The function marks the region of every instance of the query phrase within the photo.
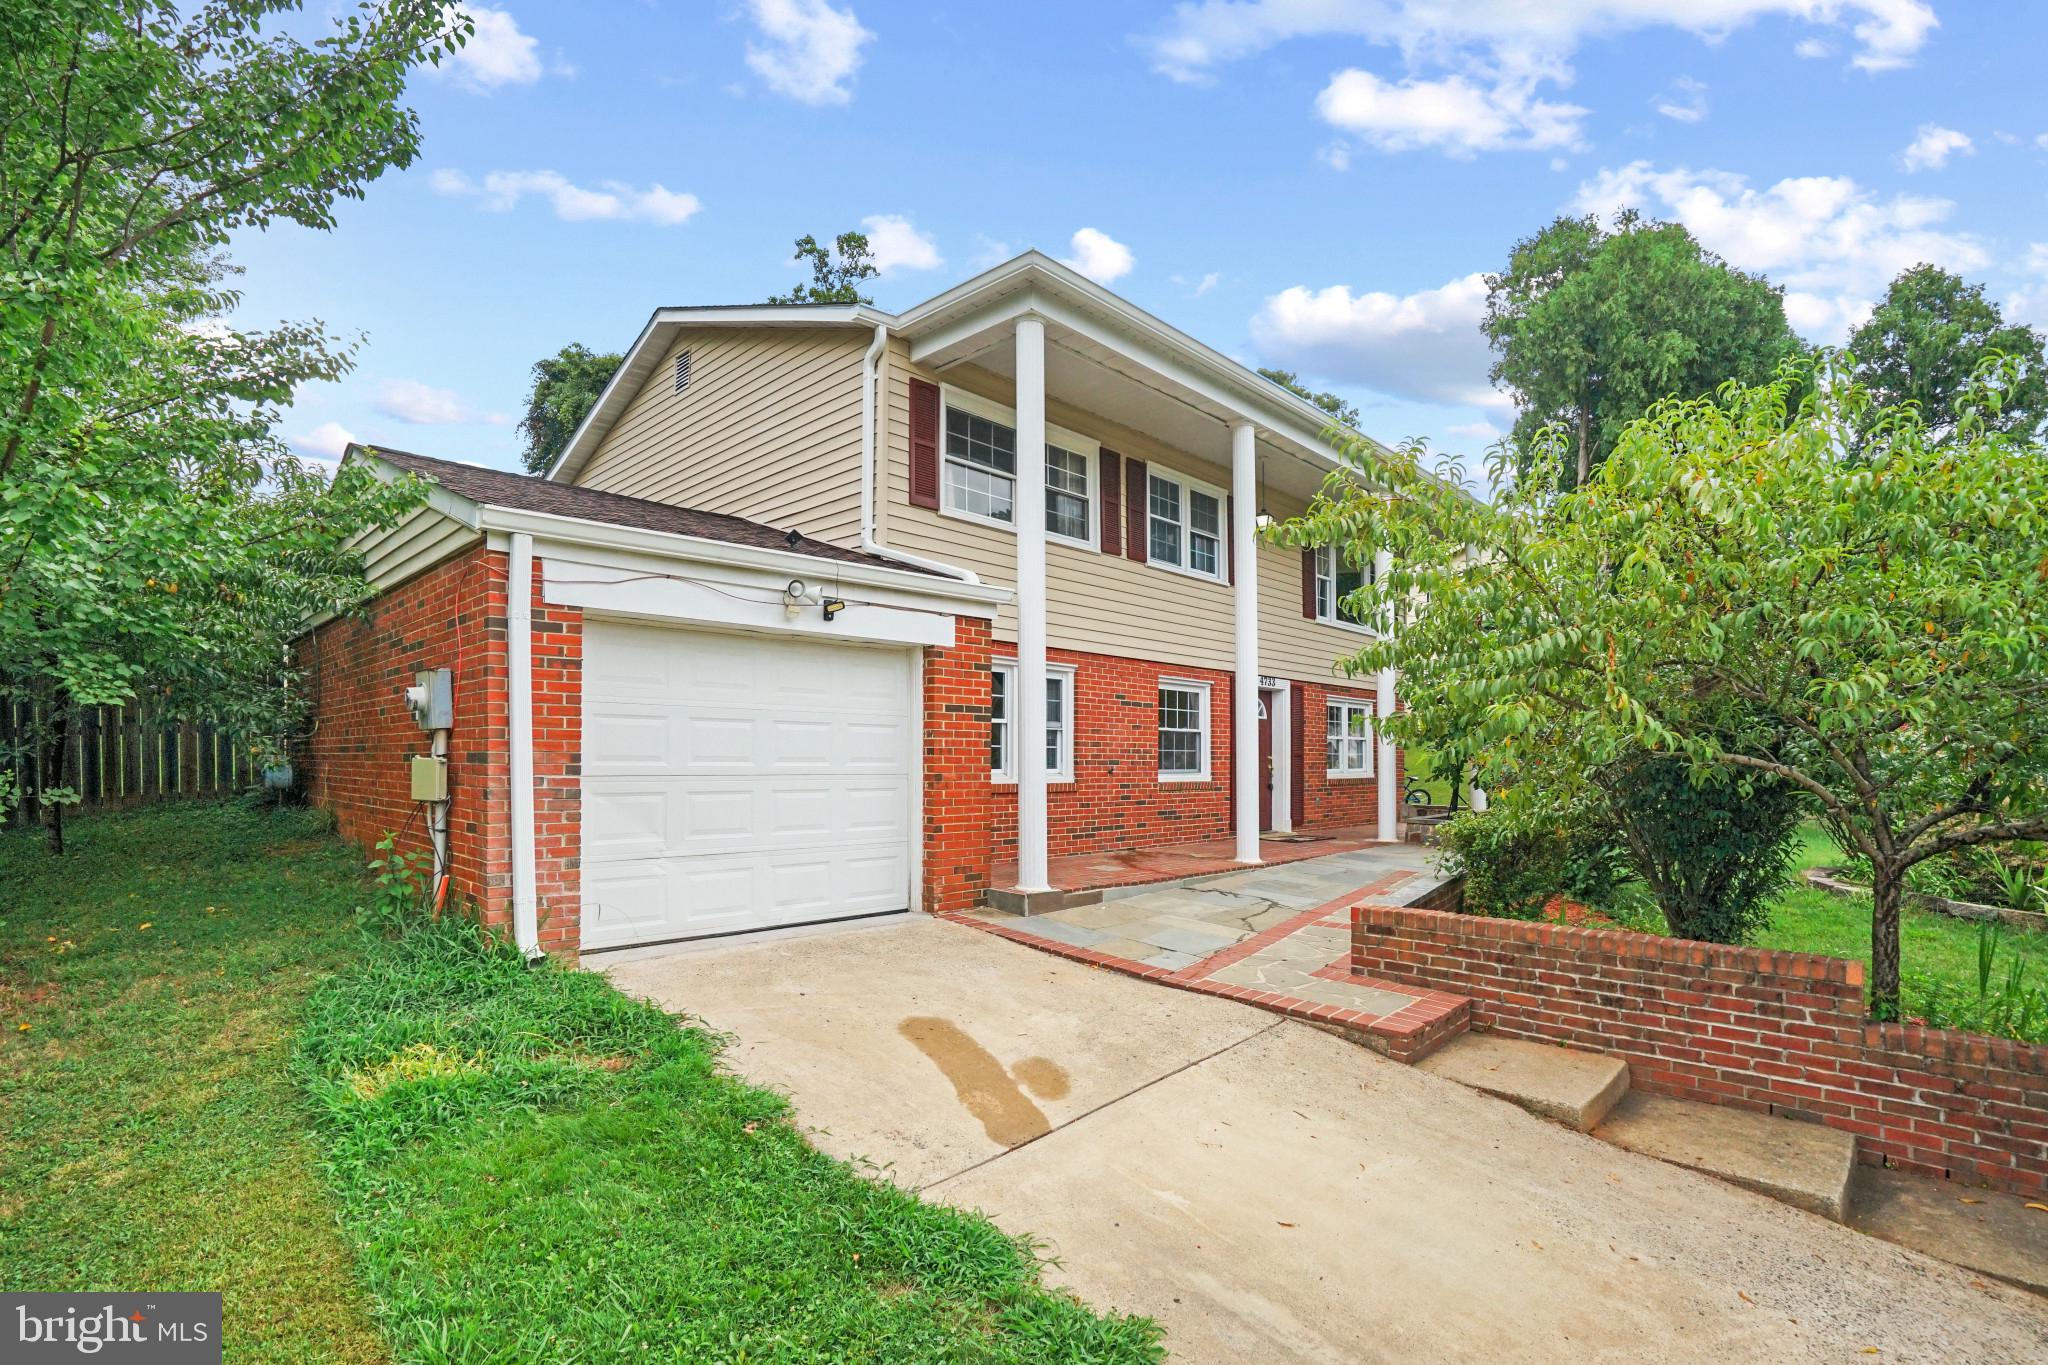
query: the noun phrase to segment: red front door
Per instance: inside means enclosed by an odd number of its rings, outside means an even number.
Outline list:
[[[1274,789],[1275,776],[1273,754],[1272,709],[1266,694],[1261,693],[1258,704],[1259,829],[1263,831],[1273,829]]]

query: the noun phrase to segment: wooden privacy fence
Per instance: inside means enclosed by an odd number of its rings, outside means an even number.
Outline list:
[[[68,742],[68,772],[49,785],[69,785],[79,792],[83,809],[115,809],[174,799],[225,796],[255,785],[261,778],[256,764],[243,745],[211,723],[150,714],[145,707],[85,707],[75,716]],[[35,715],[32,702],[0,698],[0,767],[17,767],[25,791],[41,788],[42,756],[28,752]],[[17,822],[33,819],[32,803],[23,802],[15,814]]]

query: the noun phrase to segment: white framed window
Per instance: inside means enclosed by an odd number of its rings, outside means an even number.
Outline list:
[[[1369,560],[1362,566],[1352,564],[1332,546],[1322,546],[1315,551],[1317,619],[1326,623],[1369,632],[1372,628],[1345,600],[1348,595],[1375,581],[1375,561]]]
[[[1220,490],[1170,472],[1147,470],[1147,556],[1150,563],[1220,581],[1228,577],[1225,547],[1225,496]]]
[[[999,404],[949,387],[942,390],[943,406],[941,465],[942,511],[1014,530],[1016,487],[1016,437],[1014,412]],[[1046,538],[1091,550],[1098,549],[1096,500],[1100,443],[1048,423],[1044,465]]]
[[[1072,781],[1073,702],[1075,670],[1072,666],[1048,665],[1047,678],[1046,723],[1045,735],[1047,775],[1051,781]],[[1003,782],[1017,781],[1014,698],[1016,694],[1017,665],[1011,661],[994,664],[991,676],[991,708],[990,753],[992,781]]]
[[[1157,689],[1158,776],[1161,781],[1207,781],[1210,775],[1210,688],[1204,683],[1162,678]]]
[[[1326,702],[1326,776],[1332,778],[1364,778],[1373,776],[1373,702],[1331,699]]]

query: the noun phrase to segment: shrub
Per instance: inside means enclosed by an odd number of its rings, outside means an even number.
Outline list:
[[[1673,936],[1727,944],[1744,943],[1767,924],[1770,906],[1786,883],[1804,803],[1799,791],[1774,779],[1697,781],[1686,762],[1643,754],[1612,765],[1602,776],[1611,814],[1626,847],[1629,866],[1649,889]]]
[[[1440,845],[1447,850],[1445,872],[1465,877],[1465,904],[1470,912],[1492,917],[1532,920],[1540,918],[1550,899],[1566,892],[1574,867],[1574,853],[1586,844],[1571,813],[1516,808],[1504,803],[1483,812],[1464,812],[1439,827]]]

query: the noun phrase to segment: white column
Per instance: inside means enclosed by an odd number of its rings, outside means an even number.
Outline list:
[[[509,828],[515,945],[531,959],[539,956],[536,883],[532,665],[531,648],[533,576],[532,537],[526,532],[514,532],[509,542],[507,597],[508,740],[510,793]]]
[[[1232,428],[1232,511],[1230,528],[1235,577],[1235,645],[1232,737],[1238,759],[1235,768],[1235,802],[1236,862],[1260,862],[1258,796],[1263,774],[1259,772],[1258,724],[1259,660],[1257,618],[1257,568],[1254,524],[1259,501],[1256,479],[1255,427],[1249,422],[1238,422]]]
[[[1488,808],[1488,800],[1487,793],[1481,788],[1475,785],[1470,788],[1470,809],[1476,813],[1484,813]]]
[[[1394,714],[1396,697],[1396,673],[1390,667],[1379,672],[1376,690],[1376,712],[1379,722],[1376,726],[1377,822],[1377,839],[1390,843],[1397,838],[1397,822],[1400,797],[1396,782],[1396,748],[1385,732],[1385,720]],[[1381,550],[1375,557],[1375,579],[1383,583],[1391,570],[1391,554]],[[1381,624],[1381,630],[1390,632],[1394,627],[1390,617]]]
[[[1026,315],[1015,324],[1016,481],[1013,509],[1017,548],[1018,661],[1016,695],[1011,699],[1018,791],[1018,889],[1025,892],[1050,890],[1048,870],[1046,734],[1046,558],[1044,533],[1045,361],[1044,323],[1038,317]]]

